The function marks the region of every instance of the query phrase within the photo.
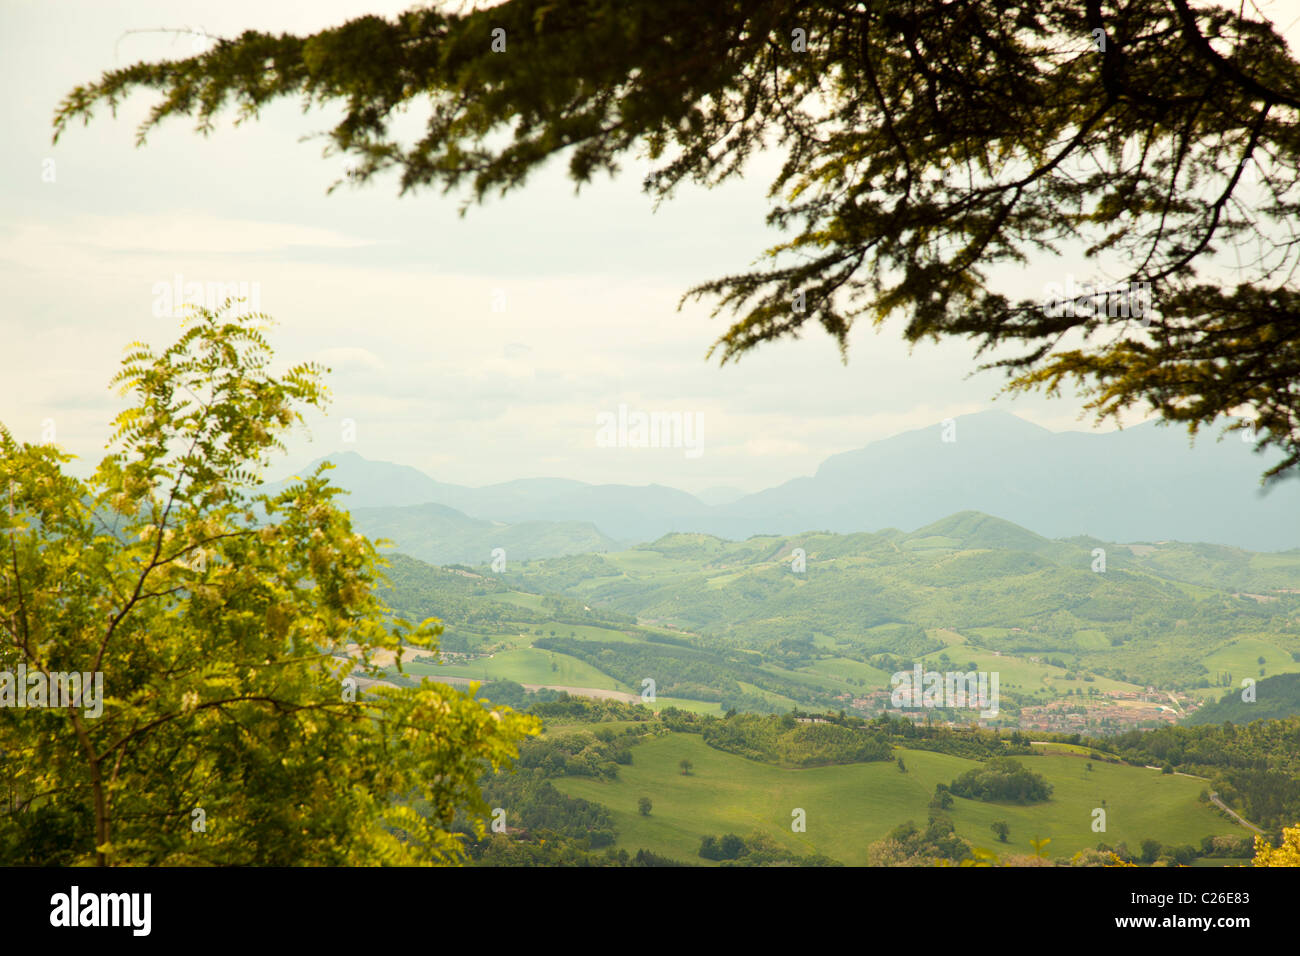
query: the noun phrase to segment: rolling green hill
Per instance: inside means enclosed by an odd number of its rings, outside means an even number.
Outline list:
[[[866,865],[868,846],[908,819],[924,825],[930,797],[937,783],[948,783],[978,762],[945,754],[899,749],[908,771],[901,774],[892,761],[785,770],[710,748],[695,734],[669,734],[634,747],[632,764],[621,768],[616,780],[564,776],[553,783],[563,793],[595,802],[611,809],[621,849],[644,849],[687,862],[707,864],[697,856],[703,836],[711,834],[761,832],[775,842],[801,854],[821,853],[849,864]],[[1226,821],[1197,799],[1204,781],[1109,763],[1085,772],[1086,759],[1062,755],[1021,758],[1028,767],[1044,775],[1053,786],[1053,798],[1045,804],[1024,806],[957,799],[949,811],[958,835],[975,845],[1002,854],[1030,854],[1030,838],[1050,838],[1051,856],[1067,856],[1100,843],[1137,845],[1145,838],[1168,844],[1197,844],[1206,835],[1246,835],[1245,829]],[[1008,843],[998,843],[989,826],[998,819],[1010,824]],[[1107,812],[1105,834],[1092,831],[1093,810],[1104,806]],[[792,813],[798,807],[806,812],[807,832],[791,832]],[[652,800],[653,811],[649,817],[638,814],[637,800],[644,795]],[[691,774],[683,776],[678,767],[682,759],[692,762]]]
[[[1244,690],[1232,690],[1217,702],[1205,706],[1188,717],[1184,722],[1191,725],[1220,724],[1229,721],[1235,724],[1243,724],[1258,720],[1279,719],[1300,714],[1300,673],[1289,673],[1261,679],[1254,685],[1255,700],[1243,700]]]
[[[505,576],[513,586],[545,592],[558,589],[592,607],[683,632],[698,650],[741,652],[745,666],[757,652],[769,674],[843,693],[866,685],[845,673],[846,660],[887,673],[895,662],[932,656],[954,642],[953,663],[1000,657],[1021,675],[1022,703],[1055,698],[1073,673],[1092,676],[1090,689],[1149,686],[1210,694],[1260,655],[1269,674],[1300,669],[1300,552],[1264,555],[1175,543],[1131,546],[1081,539],[1054,542],[990,516],[965,511],[906,535],[895,530],[842,536],[819,532],[787,537],[763,536],[736,543],[705,535],[673,534],[647,545],[602,555],[525,562]],[[768,689],[811,702],[817,699],[772,686]]]
[[[535,558],[603,551],[616,547],[617,543],[589,523],[574,521],[530,521],[508,524],[473,518],[443,505],[427,503],[402,507],[365,507],[352,509],[351,513],[357,529],[372,539],[387,539],[402,553],[435,564],[465,563],[480,564],[489,562],[495,549],[502,549],[507,563]]]
[[[1175,543],[1120,545],[1088,539],[1050,541],[998,518],[965,511],[908,534],[891,528],[877,533],[761,536],[735,542],[704,534],[673,533],[655,542],[623,550],[508,562],[502,573],[493,573],[484,562],[443,568],[393,554],[387,598],[395,611],[416,621],[433,615],[446,623],[441,647],[456,657],[420,666],[420,673],[636,693],[653,680],[657,695],[698,702],[707,709],[782,713],[795,706],[829,709],[879,708],[891,674],[919,663],[929,669],[1000,673],[1000,721],[1012,727],[1030,719],[1101,733],[1159,724],[1195,709],[1197,700],[1217,697],[1243,678],[1300,672],[1300,588],[1300,552],[1265,555]],[[953,712],[936,714],[937,719],[970,719]]]

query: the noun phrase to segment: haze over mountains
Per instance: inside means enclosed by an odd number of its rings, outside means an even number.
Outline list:
[[[711,495],[712,505],[686,492],[658,485],[596,485],[560,478],[521,479],[478,488],[442,483],[410,466],[368,460],[352,451],[332,454],[331,482],[352,492],[343,502],[365,534],[393,539],[399,550],[432,562],[486,563],[492,547],[503,547],[516,559],[608,550],[618,545],[653,540],[671,531],[702,532],[733,539],[819,530],[847,533],[895,528],[910,531],[960,511],[977,511],[1003,518],[1051,539],[1083,535],[1116,542],[1173,540],[1230,545],[1260,552],[1300,548],[1300,480],[1288,480],[1261,494],[1258,477],[1271,464],[1234,433],[1219,443],[1216,432],[1204,432],[1191,447],[1185,430],[1148,423],[1112,433],[1054,432],[998,410],[957,417],[954,430],[938,425],[907,432],[826,459],[814,474],[730,501]]]

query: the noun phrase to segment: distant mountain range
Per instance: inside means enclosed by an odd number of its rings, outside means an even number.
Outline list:
[[[893,527],[910,531],[962,510],[993,514],[1051,539],[1085,535],[1106,541],[1133,542],[1172,540],[1230,545],[1260,552],[1300,548],[1300,480],[1289,480],[1262,494],[1257,480],[1270,463],[1233,435],[1219,443],[1208,431],[1191,448],[1185,431],[1150,423],[1111,433],[1053,432],[1001,411],[988,411],[956,418],[954,423],[906,432],[827,459],[814,474],[732,500],[726,489],[711,489],[708,502],[682,491],[658,485],[596,485],[560,478],[523,479],[476,488],[443,483],[411,467],[366,459],[351,451],[330,455],[332,483],[352,492],[344,501],[365,534],[391,538],[401,551],[435,562],[487,563],[492,546],[520,559],[607,550],[674,532],[701,532],[732,539],[817,530],[848,533]]]

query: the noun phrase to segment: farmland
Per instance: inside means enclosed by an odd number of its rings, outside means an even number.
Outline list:
[[[895,763],[883,762],[791,770],[773,767],[708,747],[695,735],[671,734],[637,746],[634,760],[613,782],[566,777],[555,782],[562,792],[610,807],[619,832],[619,846],[632,850],[643,848],[674,858],[702,864],[697,854],[703,835],[759,831],[801,855],[819,852],[848,864],[866,865],[868,845],[909,819],[923,824],[929,798],[937,783],[947,783],[977,762],[955,756],[899,748],[908,772],[900,773]],[[1024,807],[957,799],[949,812],[958,834],[973,845],[999,853],[1031,853],[1030,838],[1049,838],[1052,856],[1067,856],[1102,842],[1136,846],[1149,837],[1168,844],[1197,843],[1206,835],[1245,833],[1196,799],[1205,782],[1137,767],[1095,763],[1092,772],[1084,769],[1088,761],[1075,756],[1049,755],[1024,759],[1026,764],[1044,775],[1056,790],[1048,804]],[[807,811],[807,833],[791,833],[791,812],[797,807]],[[997,819],[1011,825],[1007,843],[999,843],[989,827]],[[1106,833],[1093,832],[1093,809],[1106,808]],[[637,813],[637,800],[649,796],[655,809],[648,818]],[[689,776],[678,770],[683,758],[693,763]]]

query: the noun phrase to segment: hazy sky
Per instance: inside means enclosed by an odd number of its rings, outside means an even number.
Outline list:
[[[704,357],[726,319],[710,320],[708,302],[676,307],[680,293],[700,281],[745,270],[778,235],[763,225],[775,155],[759,157],[742,180],[713,191],[685,188],[656,212],[639,186],[644,167],[629,161],[620,177],[575,192],[560,163],[536,176],[525,189],[458,216],[462,197],[426,192],[398,199],[392,179],[324,195],[344,161],[321,158],[322,141],[302,137],[330,128],[336,111],[302,113],[296,103],[279,103],[256,122],[234,129],[229,113],[206,140],[184,119],[170,120],[137,150],[133,133],[154,98],[142,93],[50,146],[52,114],[64,93],[115,66],[189,54],[191,37],[127,31],[182,26],[230,36],[245,30],[310,32],[365,13],[394,14],[411,4],[392,2],[98,2],[0,0],[0,68],[6,92],[0,111],[6,144],[0,154],[0,417],[20,440],[38,440],[48,419],[61,446],[83,458],[81,472],[99,457],[121,399],[106,389],[127,342],[139,338],[161,347],[178,335],[178,320],[154,315],[158,282],[256,282],[261,307],[279,322],[271,340],[284,362],[314,358],[332,367],[333,405],[293,440],[281,473],[336,449],[413,465],[444,481],[476,485],[522,477],[559,476],[595,482],[660,483],[695,491],[726,484],[750,491],[812,472],[826,456],[963,413],[996,406],[1053,429],[1088,429],[1077,400],[1031,397],[990,402],[1003,380],[991,372],[971,377],[973,347],[963,342],[919,346],[910,356],[898,323],[854,332],[847,366],[820,327],[800,339],[771,344],[725,369]],[[699,415],[702,451],[598,447],[596,421],[622,404],[633,410]],[[1011,295],[1038,295],[1045,282],[1092,274],[1080,259],[1027,274],[997,273]],[[1259,4],[1283,27],[1300,20],[1300,0]],[[343,442],[345,419],[354,423],[355,441]]]

